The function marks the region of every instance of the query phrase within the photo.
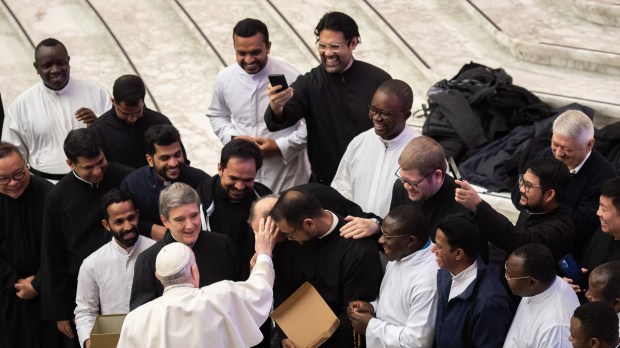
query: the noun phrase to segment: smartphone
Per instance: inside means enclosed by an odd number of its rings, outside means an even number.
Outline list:
[[[271,86],[278,86],[278,85],[282,86],[279,91],[283,91],[289,87],[286,80],[285,76],[282,74],[269,74],[268,77]]]
[[[461,180],[461,176],[457,166],[452,156],[449,156],[448,159],[448,164],[449,168],[453,175],[454,179]]]
[[[581,267],[577,263],[572,255],[573,254],[568,254],[557,263],[561,274],[565,277],[569,278],[573,280],[573,284],[579,285],[583,289],[589,288],[585,277],[581,270]]]

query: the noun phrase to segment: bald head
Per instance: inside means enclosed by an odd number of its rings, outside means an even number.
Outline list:
[[[259,223],[261,218],[267,218],[270,212],[276,203],[279,197],[276,193],[271,195],[265,196],[256,201],[254,201],[250,210],[250,213],[248,221],[253,231],[258,231]]]

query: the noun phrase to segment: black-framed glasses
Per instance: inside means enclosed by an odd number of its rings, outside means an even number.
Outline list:
[[[394,114],[388,111],[379,109],[374,106],[371,104],[368,105],[369,116],[372,117],[378,116],[382,119],[388,119],[394,116]]]
[[[382,227],[380,230],[380,231],[382,235],[384,238],[390,240],[388,239],[403,237],[407,237],[410,235],[387,235],[384,231]]]
[[[329,49],[333,52],[337,53],[343,46],[348,45],[351,40],[347,40],[341,43],[338,43],[328,44],[320,42],[317,39],[316,46],[319,51],[323,52]]]
[[[524,174],[520,174],[518,180],[519,187],[524,187],[524,191],[527,193],[529,193],[531,189],[535,188],[542,189],[542,187],[540,186],[534,186],[530,183],[524,180]]]
[[[291,240],[293,237],[293,236],[300,227],[302,227],[303,221],[302,219],[302,222],[295,227],[292,232],[285,232],[280,229],[280,234],[287,239]]]
[[[400,167],[399,167],[394,174],[403,184],[406,183],[413,187],[417,188],[420,183],[432,175],[434,171],[432,171],[421,179],[419,181],[415,182],[405,178],[399,175]]]
[[[0,185],[8,185],[12,178],[12,180],[19,181],[23,179],[26,175],[27,164],[25,162],[21,170],[13,174],[12,176],[8,177],[1,177],[0,180]]]

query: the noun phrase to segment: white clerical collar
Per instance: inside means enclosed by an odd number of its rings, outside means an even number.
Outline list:
[[[540,303],[544,302],[547,298],[551,296],[555,293],[555,289],[560,286],[559,282],[562,281],[557,275],[554,281],[551,285],[551,286],[541,293],[530,297],[525,297],[523,298],[525,299],[527,298],[527,302],[530,303]]]
[[[587,160],[590,156],[591,155],[591,151],[589,151],[582,162],[572,170],[570,172],[571,175],[574,175],[578,173],[579,171],[583,166]]]
[[[56,95],[63,95],[69,93],[72,89],[72,81],[70,77],[69,80],[65,86],[61,89],[59,90],[55,90],[51,88],[50,88],[41,81],[41,82],[46,90],[50,93],[52,93]]]
[[[72,171],[73,175],[79,180],[91,186],[91,187],[98,188],[99,183],[95,184],[94,184],[90,182],[85,180],[75,173],[75,171]]]
[[[332,215],[333,221],[331,226],[329,230],[323,235],[317,238],[322,239],[326,237],[335,230],[336,227],[339,221],[337,216],[335,214],[328,210],[325,211],[329,212]]]
[[[390,146],[394,146],[398,145],[404,141],[409,141],[410,139],[410,128],[407,124],[403,129],[397,136],[392,139],[388,140],[384,139],[380,136],[378,136],[379,140],[382,142],[385,147],[385,148],[389,148]]]

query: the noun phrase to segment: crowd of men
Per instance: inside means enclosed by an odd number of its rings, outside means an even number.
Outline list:
[[[343,12],[328,12],[320,19],[314,32],[321,63],[302,76],[291,64],[268,57],[271,45],[266,24],[250,18],[239,21],[232,31],[236,63],[222,70],[215,79],[213,96],[206,113],[223,146],[216,173],[209,174],[190,165],[180,133],[165,116],[145,106],[145,85],[139,76],[123,75],[114,83],[112,96],[95,83],[70,78],[68,50],[56,39],[45,39],[36,46],[34,66],[42,81],[20,95],[8,108],[0,145],[0,262],[0,347],[91,347],[90,336],[97,314],[127,314],[118,347],[295,347],[294,339],[268,319],[271,312],[306,282],[311,283],[339,319],[339,326],[322,347],[618,347],[620,307],[620,179],[613,166],[595,150],[593,121],[579,111],[570,110],[555,118],[550,146],[529,162],[512,194],[520,214],[515,224],[487,204],[467,180],[450,177],[443,146],[407,124],[414,98],[411,87],[377,67],[352,57],[361,40],[356,22]],[[269,74],[283,74],[291,86],[270,85]],[[562,274],[564,264],[570,264],[578,273]]]

